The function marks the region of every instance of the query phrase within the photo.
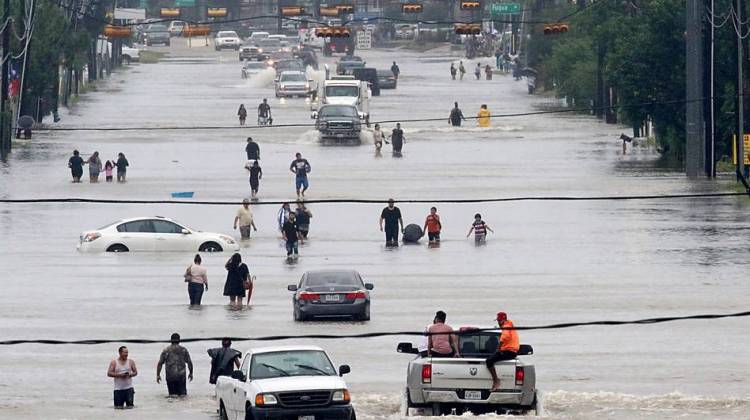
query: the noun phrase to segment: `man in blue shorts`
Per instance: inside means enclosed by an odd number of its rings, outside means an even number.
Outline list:
[[[296,159],[290,164],[290,171],[296,175],[295,179],[295,183],[297,195],[298,198],[303,198],[307,189],[309,188],[309,184],[307,174],[311,171],[311,167],[309,163],[306,159],[303,159],[301,153],[296,153]]]

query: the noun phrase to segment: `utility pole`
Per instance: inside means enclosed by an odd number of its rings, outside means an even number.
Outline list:
[[[742,25],[742,4],[741,0],[736,0],[736,11],[737,27],[739,32],[737,35],[737,119],[737,134],[736,138],[737,150],[737,171],[744,176],[745,172],[744,157],[745,159],[744,142],[744,92],[743,69],[742,60],[743,60],[741,31]]]
[[[8,77],[9,63],[8,59],[10,56],[10,35],[11,25],[8,21],[10,17],[10,0],[4,0],[3,15],[4,29],[2,33],[2,49],[3,53],[2,72],[0,87],[2,91],[0,95],[0,138],[2,141],[2,146],[1,150],[3,160],[11,150],[11,144],[10,131],[6,128],[10,122],[7,114],[9,109],[8,104]]]
[[[704,8],[703,0],[687,0],[686,27],[686,138],[685,161],[686,173],[688,177],[697,177],[701,171],[705,171],[706,148],[705,137],[703,87],[704,77],[703,56],[702,19]]]

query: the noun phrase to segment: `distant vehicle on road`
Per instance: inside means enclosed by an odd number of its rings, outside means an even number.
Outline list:
[[[365,63],[360,56],[343,56],[339,61],[336,68],[336,73],[340,75],[351,74],[351,70],[357,68],[361,68],[365,67]]]
[[[397,89],[397,81],[393,72],[389,69],[385,70],[377,70],[378,81],[380,89]]]
[[[219,406],[218,411],[220,420],[237,420],[244,419],[263,420],[267,419],[322,420],[356,420],[355,412],[351,404],[350,392],[342,376],[352,371],[348,365],[342,365],[336,370],[329,357],[323,349],[313,346],[285,346],[277,347],[254,348],[245,353],[240,369],[235,371],[229,376],[218,376],[215,391]]]
[[[260,61],[247,61],[243,66],[241,74],[242,78],[246,79],[261,72],[269,67],[266,62]]]
[[[331,56],[335,53],[343,53],[347,55],[352,55],[355,50],[355,38],[352,33],[352,36],[348,37],[335,38],[324,38],[323,53],[326,56]]]
[[[282,51],[281,43],[278,39],[268,38],[259,40],[257,45],[261,48],[263,53],[270,56],[273,53]]]
[[[516,359],[497,362],[495,366],[502,387],[499,391],[491,392],[492,379],[489,371],[485,365],[485,360],[498,350],[499,332],[479,331],[475,328],[460,328],[459,340],[460,358],[427,357],[419,354],[419,350],[410,343],[399,343],[397,349],[398,353],[410,353],[418,356],[408,364],[406,384],[407,411],[415,410],[417,415],[461,415],[466,412],[477,414],[489,413],[508,414],[525,414],[531,411],[540,412],[537,396],[534,365]],[[534,354],[530,345],[521,345],[518,354],[522,356]]]
[[[215,233],[203,232],[189,228],[171,219],[157,216],[126,219],[110,224],[98,229],[85,231],[80,236],[77,249],[82,252],[118,252],[141,251],[147,252],[164,251],[221,252],[226,251],[239,251],[239,245],[231,236]]]
[[[241,41],[239,37],[235,31],[220,31],[215,35],[214,46],[216,51],[227,48],[232,49],[239,50],[240,48]]]
[[[186,24],[184,21],[171,21],[168,26],[168,30],[171,36],[180,36],[185,28]]]
[[[295,321],[303,321],[316,316],[349,316],[361,320],[370,320],[370,292],[374,287],[371,283],[364,283],[359,273],[353,270],[322,270],[320,271],[309,271],[303,274],[298,285],[288,285],[288,290],[295,293],[292,299],[293,303],[293,314]],[[324,108],[319,112],[324,113],[328,112]]]
[[[376,68],[367,68],[363,67],[361,68],[356,68],[350,69],[355,79],[368,83],[372,96],[380,96],[380,89],[379,80]]]
[[[163,44],[170,47],[170,33],[165,25],[161,24],[149,24],[145,29],[143,33],[143,43],[149,46],[157,44]]]
[[[413,39],[416,31],[416,27],[412,25],[408,24],[404,24],[400,25],[396,25],[395,30],[395,39]]]
[[[267,38],[271,35],[267,32],[261,31],[253,31],[251,35],[247,39],[247,44],[252,45],[259,45],[259,42],[263,39]]]
[[[305,72],[305,67],[301,61],[297,59],[285,59],[274,63],[274,67],[276,70],[277,75],[279,75],[283,72],[290,71]]]
[[[138,62],[140,58],[140,50],[137,48],[130,47],[123,45],[121,48],[122,59],[124,63],[129,64],[132,62]]]
[[[263,53],[261,48],[255,45],[250,45],[246,44],[246,45],[241,46],[238,55],[239,61],[248,60],[261,61],[267,58]]]
[[[275,93],[276,97],[291,97],[296,96],[305,97],[310,95],[311,91],[311,86],[304,72],[298,71],[283,71],[276,80],[275,85]]]

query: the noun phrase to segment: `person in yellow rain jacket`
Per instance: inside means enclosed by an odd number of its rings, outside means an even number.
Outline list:
[[[482,104],[480,110],[477,115],[477,122],[479,127],[490,127],[490,118],[491,114],[489,110],[488,109],[486,104]]]

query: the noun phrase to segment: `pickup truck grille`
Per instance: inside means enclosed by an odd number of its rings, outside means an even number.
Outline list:
[[[329,122],[328,125],[328,129],[333,130],[352,130],[353,128],[353,123],[349,122],[337,122],[333,121],[335,122]]]
[[[313,407],[324,406],[329,403],[331,396],[331,391],[304,391],[300,392],[284,392],[278,394],[281,405],[288,407]]]

